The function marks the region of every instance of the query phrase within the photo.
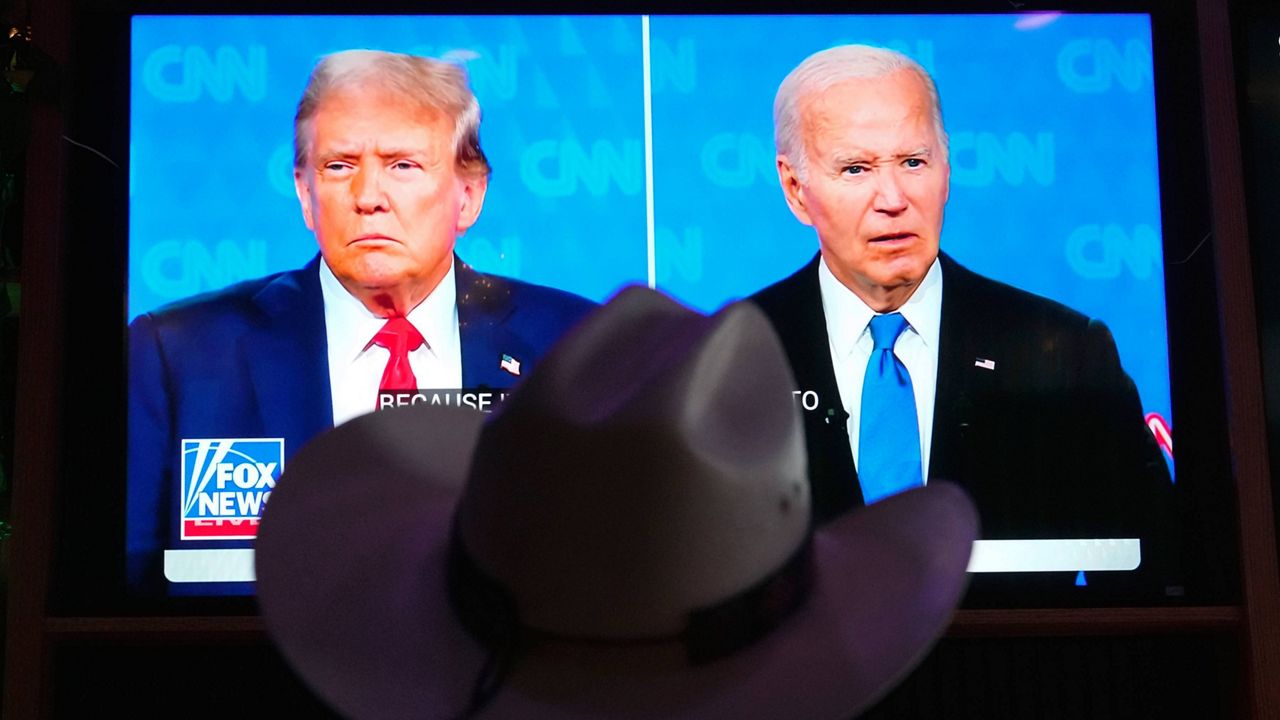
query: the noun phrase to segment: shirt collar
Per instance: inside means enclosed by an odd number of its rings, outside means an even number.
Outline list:
[[[369,311],[359,299],[350,294],[322,259],[319,269],[320,282],[324,304],[330,363],[334,367],[353,362],[367,347],[371,339],[387,320]],[[451,257],[449,269],[437,286],[421,303],[410,311],[406,317],[422,335],[428,348],[438,355],[452,336],[453,327],[456,323],[456,294],[455,267]]]
[[[830,343],[837,357],[845,357],[852,353],[859,341],[868,330],[869,321],[877,313],[860,298],[836,279],[825,261],[825,257],[820,257],[818,273],[820,290]],[[921,283],[904,304],[896,310],[906,318],[910,327],[922,340],[926,347],[937,350],[940,335],[942,292],[942,276],[939,259],[935,258]]]

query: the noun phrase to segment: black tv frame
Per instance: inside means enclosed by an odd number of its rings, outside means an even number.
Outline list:
[[[67,79],[73,89],[66,135],[68,163],[65,273],[68,296],[64,342],[65,380],[61,386],[62,458],[50,609],[63,615],[244,615],[256,612],[252,598],[183,598],[141,599],[130,597],[123,584],[125,402],[123,325],[128,218],[129,21],[131,14],[258,14],[299,11],[289,4],[180,2],[169,4],[139,3],[129,7],[97,7],[82,11],[75,46],[78,57]],[[1238,584],[1232,487],[1223,395],[1199,390],[1224,385],[1220,355],[1202,351],[1220,344],[1208,177],[1197,162],[1188,167],[1187,148],[1205,148],[1198,58],[1185,50],[1197,43],[1191,3],[1025,3],[1017,11],[1148,12],[1152,18],[1171,379],[1178,477],[1187,578],[1186,594],[1158,604],[1219,605],[1235,602]],[[800,12],[1010,12],[1008,3],[851,3],[809,2]],[[571,2],[537,5],[538,11],[605,12],[599,5]],[[609,13],[663,10],[667,2],[649,4],[621,3],[606,8]],[[779,11],[778,5],[752,1],[732,6],[734,13]],[[492,2],[479,12],[530,12],[531,8]],[[308,15],[343,9],[323,4],[304,8]],[[393,3],[379,7],[389,13],[417,11]],[[1079,605],[1067,599],[1056,606]]]

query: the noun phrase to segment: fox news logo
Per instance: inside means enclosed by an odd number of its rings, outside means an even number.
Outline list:
[[[182,439],[182,473],[181,540],[208,539],[233,540],[253,539],[256,535],[260,515],[283,469],[284,440],[277,439]]]

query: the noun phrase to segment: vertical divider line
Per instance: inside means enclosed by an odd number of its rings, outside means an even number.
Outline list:
[[[651,61],[650,46],[650,16],[646,14],[641,17],[643,74],[644,149],[645,176],[647,258],[647,279],[649,288],[656,288],[656,241],[653,170]]]

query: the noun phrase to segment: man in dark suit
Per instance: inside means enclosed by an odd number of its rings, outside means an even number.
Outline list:
[[[315,434],[374,408],[379,397],[419,388],[495,390],[512,386],[593,303],[565,292],[476,272],[453,255],[457,237],[475,224],[483,204],[490,167],[479,146],[479,108],[460,67],[424,58],[369,51],[350,51],[323,57],[312,74],[295,118],[295,181],[304,220],[317,238],[320,254],[304,268],[253,280],[140,316],[130,325],[128,553],[131,585],[157,583],[161,549],[248,548],[251,523],[192,520],[201,513],[217,514],[239,502],[262,503],[272,483],[265,478]],[[266,440],[271,462],[247,463],[243,472],[228,460],[254,439]],[[183,465],[203,469],[202,477],[183,477]],[[225,477],[214,477],[220,460],[227,458]]]
[[[788,206],[800,221],[815,228],[821,247],[817,257],[800,271],[753,296],[780,334],[795,372],[804,412],[815,521],[822,522],[870,501],[937,478],[964,485],[979,507],[985,539],[1141,537],[1145,567],[1163,576],[1165,560],[1170,482],[1165,462],[1144,424],[1136,388],[1122,369],[1112,336],[1104,325],[1062,305],[972,273],[938,250],[949,183],[947,141],[934,82],[917,63],[896,52],[862,46],[845,46],[822,51],[804,61],[781,84],[775,104],[778,173]],[[1039,588],[1065,580],[1040,577]]]

